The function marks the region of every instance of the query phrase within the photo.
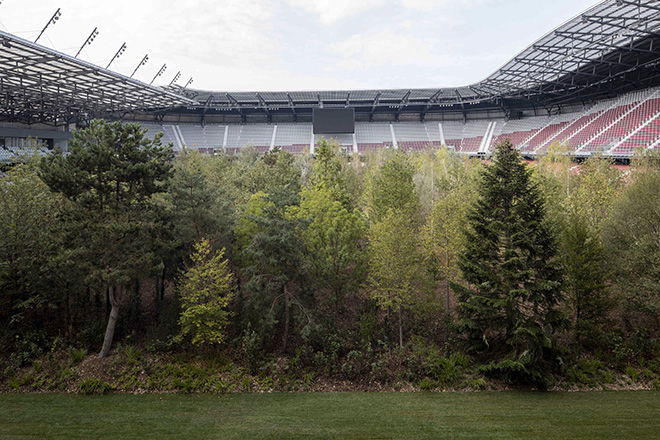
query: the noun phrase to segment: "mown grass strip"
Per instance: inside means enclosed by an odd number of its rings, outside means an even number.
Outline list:
[[[90,439],[94,438],[115,439],[153,438],[158,439],[420,439],[649,439],[660,438],[660,392],[589,392],[567,393],[501,392],[472,393],[382,393],[186,395],[170,394],[89,396],[46,394],[0,395],[0,439]]]

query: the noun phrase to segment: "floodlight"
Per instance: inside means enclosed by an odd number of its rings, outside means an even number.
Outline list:
[[[168,87],[171,87],[179,79],[181,75],[181,71],[178,71],[170,83]]]
[[[146,55],[145,55],[141,61],[130,76],[131,79],[140,67],[146,64],[149,58],[148,54]]]
[[[50,24],[55,24],[58,19],[59,21],[59,19],[61,15],[60,9],[59,7],[44,27],[38,36],[35,40],[34,43],[38,43],[37,42]]]
[[[157,73],[149,84],[153,84],[153,83],[157,77],[161,76],[165,71],[167,67],[165,63],[159,70],[158,73]]]
[[[96,27],[95,27],[91,34],[88,37],[78,51],[75,56],[77,58],[85,46],[91,44],[99,33]]]
[[[124,53],[127,47],[126,43],[124,42],[120,48],[113,57],[110,61],[106,67],[108,70],[113,61]]]

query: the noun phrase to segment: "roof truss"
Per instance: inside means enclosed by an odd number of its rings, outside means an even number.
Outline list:
[[[77,121],[81,118],[102,117],[129,112],[166,109],[184,105],[197,105],[195,101],[160,88],[151,86],[65,54],[55,51],[0,31],[0,99],[3,104],[0,108],[0,120],[28,123],[38,122],[57,126]]]

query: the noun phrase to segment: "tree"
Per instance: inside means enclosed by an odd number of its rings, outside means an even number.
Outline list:
[[[546,212],[551,221],[559,224],[565,213],[566,204],[571,192],[576,186],[576,178],[574,170],[579,167],[573,165],[566,142],[565,144],[555,140],[548,148],[546,154],[539,159],[533,173],[533,182],[537,184],[546,202]]]
[[[459,271],[457,257],[464,246],[463,225],[465,224],[467,212],[466,193],[457,189],[449,193],[435,203],[422,232],[422,238],[428,264],[435,280],[445,279],[445,313],[450,314],[450,281],[458,281]]]
[[[414,305],[419,293],[426,291],[428,286],[424,271],[420,269],[422,258],[420,247],[418,229],[410,225],[410,218],[401,212],[390,210],[382,219],[373,224],[369,231],[369,277],[370,295],[381,308],[394,312],[398,315],[398,332],[399,346],[403,349],[403,311]]]
[[[181,328],[180,337],[191,337],[192,343],[196,345],[218,344],[224,341],[225,337],[224,329],[228,323],[229,315],[227,308],[233,296],[232,285],[233,275],[228,269],[228,260],[224,258],[224,249],[213,253],[209,239],[203,239],[194,245],[194,252],[190,255],[191,265],[182,274],[182,278],[177,290],[180,296],[182,309],[179,321]]]
[[[287,352],[294,319],[291,310],[295,305],[306,314],[304,300],[296,292],[303,292],[307,276],[303,262],[304,244],[299,234],[298,219],[292,210],[299,205],[300,177],[293,165],[293,156],[288,152],[277,151],[263,158],[267,163],[264,169],[274,174],[263,179],[273,182],[266,193],[255,195],[239,221],[235,230],[240,259],[243,265],[242,275],[246,281],[242,288],[247,297],[246,301],[248,324],[263,338],[273,334],[273,327],[279,322],[276,318],[279,309],[284,316],[282,327],[282,351]],[[283,306],[276,311],[277,304]]]
[[[544,386],[557,350],[552,333],[565,321],[557,307],[562,297],[562,274],[558,265],[556,234],[546,219],[543,200],[537,187],[532,184],[529,173],[519,154],[508,140],[498,144],[492,165],[484,170],[480,188],[480,196],[468,215],[469,227],[466,233],[466,249],[458,261],[464,278],[469,283],[468,287],[454,282],[452,286],[459,296],[458,312],[462,330],[467,335],[471,348],[491,351],[493,356],[505,354],[485,368],[486,372],[511,381],[521,381]]]
[[[346,293],[359,287],[364,278],[365,266],[365,224],[360,213],[356,210],[348,210],[342,202],[334,198],[334,193],[322,185],[302,191],[300,207],[295,214],[301,219],[300,232],[308,252],[306,260],[309,268],[309,272],[317,291],[329,291],[331,295],[327,303],[335,320],[342,310]]]
[[[573,310],[573,320],[575,324],[575,341],[579,350],[587,339],[593,339],[604,320],[609,306],[609,302],[606,296],[606,285],[605,281],[607,277],[604,251],[599,238],[589,226],[586,219],[574,212],[567,214],[562,230],[561,254],[566,276],[565,285],[567,297]]]
[[[204,165],[204,159],[195,151],[184,151],[174,163],[172,179],[165,197],[173,217],[173,226],[177,237],[186,254],[190,253],[194,243],[198,243],[204,238],[215,237],[226,230],[226,213],[216,211],[216,202],[218,198],[217,189],[209,183]]]
[[[406,213],[414,222],[418,221],[419,199],[413,177],[416,171],[404,152],[395,151],[377,168],[367,183],[368,187],[366,193],[369,216],[375,220],[379,220],[388,214],[390,210]]]
[[[420,250],[419,231],[419,199],[413,178],[415,170],[404,153],[396,152],[380,165],[369,181],[368,200],[372,223],[369,230],[369,273],[370,295],[380,307],[398,313],[398,327],[399,345],[403,348],[403,310],[413,305],[413,300],[419,292],[426,288],[424,271],[419,270],[423,260]]]
[[[466,222],[467,209],[476,196],[476,168],[472,162],[450,152],[445,148],[441,148],[429,157],[422,156],[422,164],[418,164],[417,187],[423,185],[430,199],[427,203],[429,212],[422,230],[422,239],[426,263],[435,282],[445,280],[445,310],[448,315],[450,311],[450,288],[449,281],[458,281],[459,271],[456,258],[463,248],[463,226]]]
[[[150,273],[159,262],[153,238],[162,225],[153,196],[166,190],[166,185],[171,173],[172,150],[170,146],[162,146],[159,133],[151,140],[145,137],[146,131],[138,124],[107,123],[101,120],[93,120],[88,128],[74,132],[68,155],[56,154],[43,159],[40,168],[40,175],[52,191],[62,194],[69,202],[65,211],[68,234],[67,244],[74,259],[87,274],[88,281],[107,291],[111,308],[102,349],[98,355],[105,358],[110,350],[119,312],[121,294],[129,284]]]
[[[595,156],[590,158],[581,165],[579,175],[574,179],[568,202],[570,208],[585,219],[588,225],[595,234],[600,234],[601,225],[608,216],[615,201],[618,197],[623,186],[623,182],[619,171],[612,168],[612,159]]]
[[[339,148],[337,144],[322,139],[316,147],[316,159],[309,186],[301,192],[300,208],[295,211],[298,218],[302,220],[299,225],[301,234],[307,250],[305,262],[322,306],[327,307],[330,312],[326,315],[332,318],[335,325],[338,316],[343,310],[345,295],[352,290],[357,290],[364,279],[365,271],[365,241],[366,225],[360,212],[353,208],[354,201],[350,195],[344,159],[338,155]]]
[[[313,167],[313,171],[310,188],[322,188],[330,193],[331,199],[339,202],[349,210],[353,205],[347,185],[347,180],[344,171],[344,165],[340,159],[338,153],[340,146],[335,142],[330,142],[325,139],[321,139],[315,148],[315,154],[316,158]]]
[[[649,167],[635,173],[633,182],[623,192],[620,198],[614,205],[610,215],[603,227],[603,232],[605,251],[612,266],[615,283],[627,307],[646,313],[655,319],[660,327],[660,253],[660,243],[658,239],[660,228],[660,214],[658,210],[660,203],[660,174],[657,167]]]
[[[5,331],[20,332],[33,331],[44,328],[43,324],[49,320],[50,311],[56,311],[52,316],[61,316],[65,319],[54,323],[62,325],[69,316],[65,295],[60,295],[56,289],[62,286],[63,274],[56,266],[55,259],[58,253],[58,233],[57,210],[62,200],[48,190],[47,186],[39,179],[34,162],[14,166],[0,174],[0,326]],[[62,327],[56,329],[61,332]]]

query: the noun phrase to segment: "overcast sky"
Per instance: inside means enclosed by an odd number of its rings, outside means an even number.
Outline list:
[[[0,0],[0,29],[33,41],[59,6],[62,13],[60,20],[49,27],[38,43],[74,56],[95,26],[100,34],[81,54],[80,58],[105,67],[124,41],[129,48],[111,67],[116,71],[129,76],[145,54],[149,54],[149,62],[134,76],[148,83],[164,63],[168,69],[154,84],[168,84],[181,70],[181,86],[194,77],[192,88],[221,91],[317,90],[442,87],[466,85],[483,79],[535,40],[594,4],[598,0],[195,0],[54,0]]]

